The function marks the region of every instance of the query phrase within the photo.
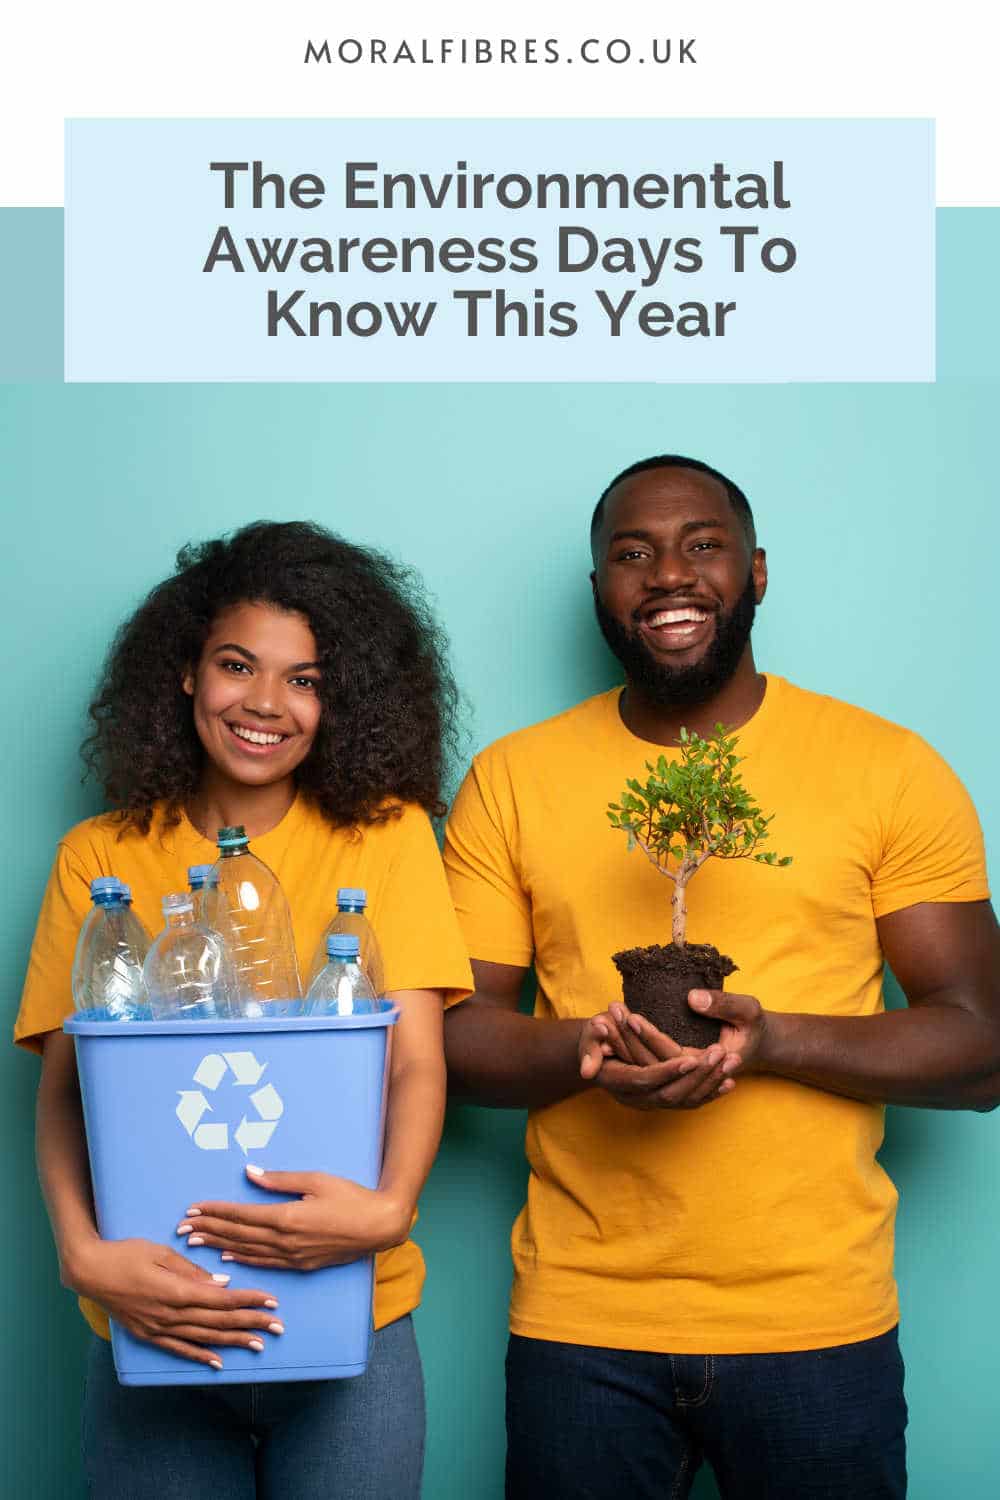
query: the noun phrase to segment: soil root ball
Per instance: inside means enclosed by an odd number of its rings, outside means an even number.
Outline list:
[[[671,944],[628,949],[611,955],[622,978],[623,998],[628,1009],[641,1015],[680,1045],[706,1048],[719,1039],[721,1027],[719,1022],[691,1010],[686,997],[691,989],[721,990],[726,977],[737,970],[735,963],[711,945],[690,944],[680,947]]]

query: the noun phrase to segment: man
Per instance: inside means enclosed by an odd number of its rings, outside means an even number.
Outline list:
[[[749,634],[768,579],[746,496],[719,472],[690,459],[664,455],[627,468],[604,492],[593,516],[594,599],[602,632],[625,669],[625,686],[500,741],[477,757],[452,811],[445,851],[452,891],[473,959],[477,993],[448,1013],[446,1041],[453,1091],[491,1105],[528,1106],[529,1197],[512,1234],[515,1269],[508,1362],[508,1496],[513,1500],[684,1496],[703,1457],[730,1497],[901,1497],[905,1492],[905,1418],[891,1249],[896,1191],[876,1160],[886,1103],[991,1110],[1000,1100],[1000,939],[986,884],[981,834],[967,795],[940,758],[909,731],[756,670]],[[688,889],[688,940],[712,942],[740,965],[733,993],[691,991],[688,1004],[724,1023],[718,1045],[684,1049],[621,1006],[613,951],[669,939],[669,884],[607,824],[605,809],[650,758],[676,755],[681,727],[708,735],[719,721],[738,733],[744,781],[772,821],[772,847],[794,860],[788,869],[710,859]],[[910,1008],[885,1014],[880,990],[884,960],[903,986]],[[518,1013],[521,984],[533,959],[539,982],[534,1016]]]

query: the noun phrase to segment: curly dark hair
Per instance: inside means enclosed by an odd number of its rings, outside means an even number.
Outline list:
[[[177,554],[177,572],[156,587],[115,635],[89,713],[95,727],[82,746],[84,762],[125,824],[148,834],[154,802],[167,802],[167,824],[179,822],[181,806],[196,791],[204,755],[181,678],[198,660],[213,621],[224,608],[243,602],[263,603],[305,615],[317,641],[322,677],[320,726],[311,751],[296,773],[298,783],[334,826],[381,822],[397,814],[402,801],[418,802],[433,816],[443,816],[442,785],[448,752],[455,749],[458,695],[446,658],[447,640],[429,609],[416,573],[378,552],[352,544],[314,523],[257,521],[226,537],[188,545]]]

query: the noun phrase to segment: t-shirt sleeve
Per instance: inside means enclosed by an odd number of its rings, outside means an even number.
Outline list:
[[[525,967],[531,963],[534,949],[531,902],[519,875],[515,843],[515,811],[506,778],[500,778],[499,788],[493,784],[481,757],[472,764],[454,804],[445,834],[444,861],[453,901],[469,952],[476,959]]]
[[[61,843],[46,887],[33,941],[21,1003],[14,1030],[14,1042],[36,1052],[41,1052],[41,1038],[45,1033],[60,1029],[63,1022],[74,1010],[71,983],[72,966],[79,930],[91,907],[90,876],[78,854],[65,843]]]
[[[386,990],[433,989],[444,991],[446,1005],[456,1003],[472,994],[473,984],[468,956],[447,886],[438,846],[427,814],[417,807],[407,807],[393,827],[394,845],[380,899],[380,908],[374,921],[382,954]]]
[[[899,763],[899,781],[895,800],[883,831],[881,856],[871,882],[874,914],[878,917],[923,902],[968,902],[989,899],[983,835],[970,795],[944,760],[916,735],[912,735]]]

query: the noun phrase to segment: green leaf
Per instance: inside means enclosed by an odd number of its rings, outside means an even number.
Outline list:
[[[626,833],[630,849],[641,839],[642,848],[661,872],[685,870],[685,880],[711,856],[726,859],[750,858],[772,866],[790,863],[790,857],[758,851],[758,845],[766,840],[773,815],[765,815],[743,784],[737,768],[741,759],[734,751],[739,739],[718,723],[713,735],[704,739],[684,726],[679,734],[679,757],[669,761],[661,754],[654,765],[646,761],[646,779],[629,779],[618,803],[608,803],[608,815],[611,826]]]

